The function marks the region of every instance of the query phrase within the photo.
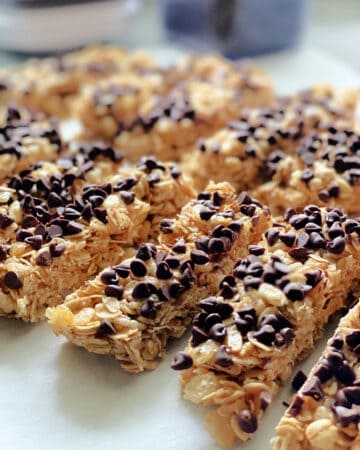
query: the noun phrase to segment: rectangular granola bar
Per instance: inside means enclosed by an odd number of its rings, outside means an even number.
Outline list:
[[[328,342],[326,348],[311,372],[307,380],[297,394],[295,394],[290,406],[276,427],[276,437],[271,440],[271,448],[275,450],[356,450],[360,448],[360,435],[359,431],[360,413],[359,355],[360,333],[360,303],[358,303],[342,318],[333,336]]]
[[[101,269],[120,260],[134,243],[151,238],[159,233],[159,223],[164,216],[176,214],[187,201],[195,195],[188,179],[184,179],[176,167],[171,163],[162,164],[153,158],[143,159],[136,168],[123,170],[112,176],[101,180],[101,170],[97,165],[97,157],[101,165],[105,163],[104,158],[108,157],[112,165],[115,152],[105,153],[97,147],[89,160],[75,167],[73,159],[81,158],[81,153],[72,159],[62,159],[56,163],[38,163],[30,169],[11,179],[8,186],[0,188],[0,283],[0,315],[34,321],[43,319],[46,307],[60,303],[64,297]],[[90,184],[83,182],[94,170],[100,184]]]
[[[249,247],[250,255],[237,261],[232,271],[223,279],[217,296],[203,299],[199,304],[202,310],[194,319],[191,339],[186,349],[175,357],[173,368],[181,371],[181,382],[184,398],[193,402],[215,407],[206,416],[207,429],[223,447],[230,447],[236,439],[247,441],[257,429],[259,420],[284,381],[290,374],[295,362],[303,357],[313,346],[315,339],[319,337],[329,317],[336,311],[345,306],[348,295],[360,279],[360,245],[359,241],[360,221],[347,218],[341,210],[308,206],[302,211],[289,210],[283,220],[276,221],[264,234],[260,241]],[[226,317],[219,313],[225,303],[228,309]]]
[[[237,257],[246,255],[249,243],[255,242],[272,220],[268,209],[244,195],[238,198],[229,184],[217,184],[212,184],[194,200],[185,205],[180,214],[174,220],[165,219],[160,224],[162,233],[159,245],[143,244],[138,248],[135,256],[105,270],[66,298],[64,304],[47,310],[50,325],[56,334],[62,334],[75,344],[95,353],[112,355],[119,360],[122,368],[132,373],[155,368],[159,357],[164,355],[167,341],[171,338],[178,338],[184,333],[197,307],[197,302],[205,296],[214,293],[223,274],[228,272]],[[224,315],[229,307],[224,303]]]

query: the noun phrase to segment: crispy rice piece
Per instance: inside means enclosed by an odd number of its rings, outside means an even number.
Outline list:
[[[181,371],[181,386],[185,399],[208,406],[214,407],[206,418],[207,428],[222,447],[231,447],[237,438],[243,441],[249,440],[257,429],[259,420],[284,381],[290,374],[296,361],[304,357],[313,347],[315,339],[321,335],[324,326],[333,313],[346,305],[346,300],[360,279],[360,245],[359,240],[360,220],[348,219],[339,209],[321,209],[315,206],[307,206],[303,212],[288,211],[287,216],[265,232],[263,238],[255,245],[249,247],[250,256],[237,261],[232,272],[223,279],[217,296],[203,299],[199,304],[203,311],[194,318],[191,338],[184,352],[180,352],[174,359],[173,368]],[[227,306],[228,315],[219,314]]]
[[[64,55],[56,58],[32,59],[17,67],[9,67],[0,72],[0,100],[4,102],[15,100],[19,103],[31,107],[48,115],[65,116],[71,112],[72,103],[82,86],[89,83],[93,83],[106,77],[122,71],[141,71],[155,66],[153,58],[145,52],[135,52],[129,53],[118,46],[90,46],[82,50]]]
[[[360,448],[360,435],[359,431],[360,413],[360,385],[359,381],[360,369],[359,353],[360,335],[360,303],[358,302],[341,320],[333,336],[328,342],[326,348],[311,372],[308,379],[293,399],[289,408],[281,419],[276,428],[277,436],[271,440],[271,448],[275,450],[356,450]]]
[[[4,117],[0,121],[0,183],[4,183],[5,180],[23,170],[33,163],[40,160],[45,161],[54,161],[59,155],[63,147],[61,141],[58,130],[56,121],[52,120],[48,120],[25,109],[20,109],[13,106],[8,106],[3,112]]]
[[[87,282],[78,290],[68,296],[62,305],[47,310],[48,321],[55,333],[65,335],[67,339],[91,352],[113,356],[119,360],[122,368],[130,372],[138,372],[155,368],[159,358],[164,355],[168,339],[182,336],[193,315],[199,299],[215,292],[221,278],[230,268],[237,257],[246,254],[248,244],[256,241],[271,221],[269,210],[245,196],[237,198],[234,191],[227,183],[212,185],[194,201],[189,202],[175,220],[165,220],[160,224],[164,237],[173,236],[159,245],[143,244],[139,247],[135,256],[105,270],[93,280]]]
[[[187,201],[195,195],[191,185],[171,163],[162,164],[151,157],[141,161],[137,168],[120,170],[117,174],[102,180],[102,184],[89,184],[83,181],[91,171],[99,169],[96,165],[88,172],[84,169],[85,164],[74,169],[71,160],[61,160],[59,164],[39,163],[33,169],[13,178],[7,187],[1,188],[3,203],[0,208],[0,315],[20,318],[27,321],[35,321],[43,319],[46,307],[60,304],[63,298],[104,267],[117,262],[141,240],[148,240],[159,233],[159,222],[165,215],[175,215]]]
[[[300,145],[302,138],[312,132],[320,132],[328,129],[334,129],[334,123],[344,128],[346,124],[350,130],[354,122],[355,109],[357,96],[351,91],[341,91],[325,86],[317,86],[306,93],[297,94],[290,98],[280,99],[277,105],[270,108],[263,108],[244,111],[237,120],[228,122],[227,126],[206,139],[200,139],[194,151],[183,158],[182,167],[194,178],[197,189],[202,189],[210,179],[216,182],[220,181],[229,181],[239,191],[258,185],[263,181],[268,181],[273,175],[279,163],[286,155],[293,156]],[[279,205],[291,206],[291,201],[284,201],[284,195],[280,196],[275,191],[274,198],[279,199]],[[273,192],[271,183],[265,185],[264,190],[268,185],[268,192]],[[270,200],[268,196],[259,198],[265,203]],[[261,186],[259,192],[255,191],[254,196],[261,195]],[[306,201],[298,206],[304,206],[311,203]],[[285,169],[286,176],[291,176]]]

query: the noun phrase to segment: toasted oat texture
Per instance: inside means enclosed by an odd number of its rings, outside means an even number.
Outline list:
[[[359,373],[360,363],[359,359],[360,329],[360,303],[358,302],[340,322],[338,327],[319,360],[312,370],[307,381],[295,396],[289,408],[284,415],[276,428],[277,436],[271,440],[271,448],[275,450],[356,450],[360,448],[360,435],[359,431],[360,413],[360,392]]]
[[[339,209],[321,209],[315,206],[309,206],[297,215],[294,210],[289,210],[284,220],[275,223],[265,233],[258,243],[249,247],[250,255],[237,261],[233,269],[222,281],[217,296],[202,299],[199,304],[202,310],[194,319],[191,339],[185,351],[178,354],[173,363],[173,368],[181,371],[181,385],[185,399],[208,406],[216,406],[206,417],[207,428],[222,447],[231,447],[236,439],[247,441],[257,429],[259,420],[283,382],[290,374],[295,362],[305,356],[312,348],[331,314],[345,306],[347,297],[360,278],[360,220],[348,219]],[[221,314],[226,305],[227,315]]]
[[[166,215],[175,215],[194,194],[190,184],[173,164],[162,164],[152,158],[142,160],[137,168],[122,170],[98,184],[84,183],[88,175],[96,171],[99,182],[102,178],[94,152],[92,159],[75,168],[71,159],[63,159],[55,163],[39,163],[10,181],[8,186],[0,188],[0,261],[0,315],[20,318],[31,322],[43,319],[46,307],[59,304],[65,296],[103,268],[120,260],[135,243],[158,234],[160,220]],[[104,163],[104,153],[100,153],[99,164]]]
[[[45,161],[53,161],[58,157],[62,147],[61,141],[55,121],[49,121],[34,115],[30,111],[19,109],[13,106],[10,106],[4,110],[4,119],[0,121],[0,183],[2,183],[8,178],[23,170],[33,163],[40,160]]]
[[[180,160],[183,155],[190,152],[198,138],[207,136],[222,127],[230,120],[239,116],[241,109],[245,107],[270,104],[273,100],[273,93],[270,81],[262,73],[253,68],[238,69],[230,63],[223,61],[229,70],[228,75],[230,79],[232,74],[237,80],[237,86],[233,86],[234,82],[220,82],[214,66],[209,74],[209,79],[206,78],[206,70],[202,76],[196,73],[188,72],[187,78],[179,82],[167,95],[161,96],[156,95],[150,96],[138,111],[138,117],[130,123],[122,123],[114,142],[115,147],[123,149],[128,159],[133,161],[145,154],[153,154],[161,159]],[[179,74],[180,80],[183,75]]]
[[[72,102],[84,84],[92,83],[121,71],[141,71],[155,66],[154,61],[151,56],[143,52],[135,52],[129,53],[124,49],[114,46],[91,46],[80,51],[66,54],[57,58],[33,59],[17,67],[6,68],[0,72],[0,100],[3,102],[15,100],[21,104],[32,107],[49,115],[64,116],[71,112]]]
[[[199,139],[196,150],[184,158],[182,162],[183,169],[192,175],[198,189],[202,189],[210,179],[216,182],[221,181],[229,181],[239,191],[252,187],[272,177],[280,161],[288,155],[291,161],[299,145],[300,140],[314,130],[319,132],[329,128],[334,129],[329,124],[339,124],[342,128],[346,125],[351,128],[353,124],[357,96],[351,91],[339,91],[326,86],[316,86],[310,90],[279,101],[276,106],[243,111],[236,121],[230,121],[227,126],[206,139]],[[279,196],[276,191],[273,196],[278,199],[278,205],[293,206],[290,199],[284,201],[285,195]],[[270,182],[263,188],[272,193],[272,187]],[[259,191],[255,191],[254,196],[261,195],[261,186]],[[296,206],[304,206],[311,202],[307,201]],[[263,197],[259,200],[269,201],[268,197]],[[284,170],[287,176],[292,175]],[[275,199],[269,205],[274,205]]]
[[[271,180],[257,187],[252,193],[255,197],[269,205],[274,213],[281,213],[287,207],[303,207],[307,204],[313,203],[321,206],[340,207],[349,213],[360,213],[360,135],[356,133],[350,128],[339,128],[333,125],[326,130],[317,130],[312,132],[299,143],[294,154],[288,155],[279,153],[275,164],[268,160],[272,158],[271,153],[266,163],[271,172]]]
[[[197,306],[198,300],[215,292],[222,275],[229,271],[235,259],[246,254],[248,245],[258,238],[271,221],[269,210],[245,196],[237,198],[231,186],[224,183],[219,185],[213,184],[195,200],[184,206],[182,212],[173,220],[163,220],[160,225],[164,239],[160,245],[141,244],[135,256],[105,270],[93,280],[87,282],[78,290],[67,297],[62,305],[46,310],[49,322],[55,333],[64,335],[73,343],[95,353],[112,355],[119,360],[122,368],[132,373],[155,368],[158,358],[164,355],[168,339],[182,336]]]

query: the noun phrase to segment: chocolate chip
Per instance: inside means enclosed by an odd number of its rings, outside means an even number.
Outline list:
[[[3,280],[5,285],[6,286],[10,289],[19,289],[23,287],[23,283],[20,278],[18,274],[12,271],[10,271],[6,273]]]
[[[320,270],[313,270],[305,273],[306,280],[307,284],[314,288],[314,287],[318,285],[322,278],[323,274],[324,273]]]
[[[239,205],[244,205],[244,204],[248,205],[252,203],[253,201],[249,195],[248,196],[247,192],[243,191],[244,192],[241,192],[237,198],[237,201]]]
[[[243,281],[245,289],[245,290],[252,289],[258,289],[262,281],[261,278],[256,277],[249,275],[248,275],[244,277]]]
[[[291,232],[285,233],[281,233],[279,234],[279,238],[283,243],[289,247],[292,247],[295,242],[296,236],[296,234],[295,233],[290,231]]]
[[[4,229],[10,226],[14,221],[12,218],[5,214],[0,214],[0,229]]]
[[[115,266],[113,266],[113,268],[119,276],[119,277],[123,278],[127,278],[129,276],[130,272],[130,266],[125,264],[119,264]]]
[[[299,301],[304,299],[306,294],[304,287],[305,286],[300,283],[296,282],[290,282],[285,286],[283,291],[289,300],[294,301]]]
[[[228,226],[231,230],[237,233],[241,233],[240,232],[243,227],[243,222],[239,221],[232,221]]]
[[[301,247],[297,248],[296,248],[289,250],[289,255],[296,260],[302,263],[304,263],[308,258],[308,252],[305,248]]]
[[[353,330],[346,335],[345,340],[345,341],[349,348],[353,351],[360,345],[360,330]]]
[[[311,248],[316,249],[325,248],[326,246],[326,240],[317,232],[312,232],[310,235],[310,242],[308,243],[308,247]]]
[[[124,202],[124,203],[128,205],[134,202],[135,198],[135,194],[134,192],[122,191],[120,193],[121,198]]]
[[[174,231],[172,231],[172,227],[174,223],[173,220],[167,219],[162,219],[159,224],[160,230],[165,234],[170,234]]]
[[[354,232],[357,232],[359,235],[360,229],[360,222],[357,220],[351,219],[347,219],[345,222],[345,230],[346,234],[350,234]]]
[[[348,386],[352,385],[355,380],[355,374],[353,370],[350,366],[345,360],[339,369],[336,373],[336,378],[342,383]]]
[[[56,237],[62,237],[63,235],[63,230],[59,225],[55,225],[53,223],[48,229],[48,234],[51,239],[55,238]]]
[[[173,245],[172,250],[174,252],[178,254],[182,254],[186,253],[186,246],[185,242],[183,238],[181,238]]]
[[[252,205],[241,205],[240,208],[240,212],[245,215],[249,217],[253,217],[256,211],[256,207],[255,204],[250,204]]]
[[[315,376],[314,376],[308,380],[303,386],[302,390],[302,394],[305,396],[309,396],[313,398],[317,401],[318,401],[323,398],[324,395],[323,392],[319,378]]]
[[[276,334],[275,339],[275,345],[278,347],[284,346],[284,345],[288,346],[293,340],[295,338],[295,334],[292,328],[282,328],[279,333]]]
[[[231,356],[228,354],[226,346],[222,345],[221,344],[220,348],[216,354],[215,357],[214,361],[216,365],[226,368],[231,366],[233,363]]]
[[[194,348],[195,347],[206,341],[209,337],[205,332],[198,327],[197,326],[193,326],[192,331],[192,337],[191,344]]]
[[[152,253],[151,248],[147,245],[149,244],[141,244],[139,247],[139,248],[136,253],[136,258],[145,261],[151,259],[152,255]]]
[[[299,370],[294,377],[291,384],[292,388],[295,392],[299,390],[305,382],[307,379],[307,377],[303,371]]]
[[[260,406],[261,410],[265,411],[271,403],[272,397],[271,393],[266,391],[262,391],[260,395]]]
[[[171,278],[173,274],[169,266],[166,262],[161,262],[157,267],[156,274],[157,278],[161,280],[167,280]]]
[[[207,221],[208,220],[216,213],[216,210],[213,208],[205,207],[205,206],[201,208],[199,213],[201,220]]]
[[[2,261],[6,260],[8,252],[8,248],[9,249],[7,245],[0,245],[0,261]]]
[[[270,325],[263,325],[259,330],[254,332],[252,336],[261,343],[265,345],[270,345],[274,342],[275,336],[275,332],[274,328]]]
[[[199,265],[203,265],[209,262],[209,256],[204,251],[195,249],[191,251],[190,255],[191,259],[195,264]]]
[[[30,244],[33,249],[38,250],[40,249],[42,244],[43,240],[42,236],[38,235],[34,235],[36,236],[32,236],[25,238],[25,243]]]
[[[41,266],[49,266],[52,264],[53,260],[51,255],[49,251],[44,251],[37,255],[36,260],[36,264],[40,265]]]
[[[147,300],[141,307],[140,311],[140,315],[146,318],[153,320],[156,318],[156,311],[155,304],[153,300]]]
[[[73,235],[81,233],[83,230],[83,226],[73,221],[69,221],[71,222],[68,222],[64,231],[64,234],[69,235]]]
[[[339,236],[342,237],[346,236],[345,235],[345,232],[339,222],[334,222],[331,226],[329,230],[328,229],[328,234],[331,239],[334,239]]]
[[[103,284],[108,285],[110,285],[117,284],[118,280],[118,276],[115,270],[113,269],[108,268],[103,271],[100,277],[101,280]]]
[[[97,338],[101,338],[108,335],[112,335],[116,333],[116,329],[114,327],[108,320],[103,320],[105,321],[102,321],[97,330],[95,334],[96,339]]]
[[[330,252],[331,253],[337,254],[341,254],[345,249],[346,243],[344,238],[339,236],[340,237],[337,237],[333,240],[327,243],[326,248],[326,250]]]
[[[151,294],[148,284],[148,283],[143,282],[139,282],[134,288],[132,292],[132,294],[133,298],[138,299],[143,299],[148,298]]]
[[[289,415],[293,417],[296,417],[301,411],[302,405],[304,404],[304,400],[301,397],[297,396],[293,399],[293,400],[289,407],[288,412]]]
[[[296,230],[300,229],[305,227],[309,220],[308,216],[305,214],[296,214],[292,216],[291,215],[289,222]]]
[[[165,262],[168,264],[171,269],[175,269],[179,267],[180,266],[180,262],[178,258],[175,256],[170,255],[165,258]]]
[[[270,246],[273,246],[278,241],[280,233],[278,229],[274,228],[271,228],[265,232],[265,236]]]
[[[56,243],[51,243],[49,246],[50,255],[53,257],[59,257],[64,253],[65,249],[65,244],[60,242]]]
[[[38,219],[35,216],[31,215],[24,215],[22,222],[22,226],[25,228],[29,228],[34,227],[39,223]]]
[[[299,234],[297,238],[297,242],[296,243],[297,247],[307,247],[309,243],[310,239],[310,236],[305,232],[303,232]]]
[[[265,248],[257,245],[249,245],[248,249],[250,254],[257,256],[264,254],[265,250]]]
[[[302,173],[301,177],[301,181],[302,181],[307,184],[308,183],[314,178],[314,174],[312,170],[308,168],[306,168]]]
[[[255,415],[249,410],[247,409],[243,409],[245,410],[241,410],[237,418],[238,424],[241,430],[246,433],[251,434],[249,433],[254,433],[257,429],[257,419]]]
[[[185,370],[191,368],[193,364],[193,360],[190,355],[182,351],[180,351],[175,355],[171,364],[171,368],[174,370]]]
[[[143,277],[145,276],[147,272],[147,268],[145,263],[140,259],[135,258],[135,259],[132,260],[130,264],[130,269],[135,277]]]
[[[113,297],[119,299],[121,299],[124,291],[123,287],[115,284],[113,285],[108,285],[105,287],[105,291],[104,291],[106,296]]]
[[[220,323],[216,323],[216,324],[212,326],[209,332],[209,337],[215,341],[219,342],[223,342],[226,336],[227,332],[226,326],[224,324]]]
[[[358,424],[360,420],[360,417],[359,412],[353,409],[346,408],[342,406],[333,406],[333,410],[341,426],[346,427],[352,423]]]

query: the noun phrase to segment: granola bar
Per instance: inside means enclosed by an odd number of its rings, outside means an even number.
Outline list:
[[[174,89],[164,96],[151,96],[140,109],[137,117],[130,123],[120,123],[119,132],[114,141],[115,146],[125,151],[127,158],[132,161],[145,154],[153,154],[161,159],[178,161],[185,154],[190,152],[197,139],[202,136],[207,136],[222,127],[231,119],[238,117],[240,110],[247,106],[269,104],[273,99],[273,95],[270,82],[257,84],[257,72],[255,68],[250,72],[253,77],[253,85],[245,82],[241,87],[235,88],[224,83],[217,84],[192,74],[185,80],[178,83]]]
[[[290,209],[282,221],[274,222],[256,245],[249,246],[250,255],[237,261],[232,271],[223,279],[217,296],[205,298],[198,304],[203,310],[194,318],[191,339],[184,352],[180,352],[174,359],[173,368],[181,371],[181,382],[184,398],[193,402],[215,407],[206,417],[207,428],[222,447],[231,447],[236,439],[247,442],[257,430],[259,420],[284,381],[290,374],[295,362],[305,356],[321,333],[329,317],[336,311],[345,306],[347,297],[360,278],[360,245],[359,241],[360,221],[347,218],[340,209],[321,209],[313,205],[297,213]],[[220,314],[224,304],[227,305],[227,315]]]
[[[72,159],[62,159],[56,163],[39,163],[10,180],[9,185],[1,188],[0,223],[0,315],[19,318],[29,321],[36,321],[43,318],[47,306],[53,306],[60,303],[64,297],[101,269],[120,260],[133,245],[158,233],[159,223],[165,214],[176,214],[184,203],[194,196],[194,192],[189,183],[172,164],[162,164],[152,158],[142,160],[136,168],[121,170],[116,174],[101,181],[100,174],[94,156],[80,167],[74,167]],[[94,169],[101,184],[90,184],[84,180]],[[100,154],[100,161],[105,157]]]
[[[13,106],[9,106],[4,111],[4,118],[0,124],[0,183],[2,183],[11,176],[27,168],[30,164],[39,160],[46,161],[53,161],[58,157],[62,147],[61,139],[55,121],[49,121],[37,116],[32,115],[30,111],[19,109]]]
[[[134,257],[106,269],[93,280],[86,283],[78,290],[68,296],[63,304],[47,311],[49,322],[55,333],[64,335],[73,343],[95,353],[112,355],[119,360],[122,368],[132,373],[155,368],[158,358],[164,355],[167,341],[171,338],[178,338],[183,335],[196,309],[198,300],[216,291],[220,279],[231,267],[238,256],[246,253],[248,244],[256,240],[271,221],[269,210],[245,196],[237,198],[231,186],[224,183],[219,185],[213,184],[195,200],[184,206],[182,212],[173,220],[165,219],[160,224],[162,232],[162,243],[157,245],[141,244]],[[224,304],[224,315],[228,306]]]
[[[335,450],[356,449],[360,448],[359,424],[360,420],[359,354],[360,334],[360,303],[357,303],[340,322],[334,335],[329,341],[321,357],[312,370],[308,379],[293,399],[289,408],[281,419],[276,428],[277,436],[271,440],[271,448],[275,450],[284,450],[288,449],[299,450]]]
[[[271,175],[271,180],[255,189],[253,195],[270,206],[273,212],[282,212],[286,206],[303,207],[307,204],[314,203],[321,206],[340,207],[349,213],[360,213],[360,135],[356,133],[350,128],[339,128],[335,125],[331,125],[325,130],[314,131],[300,141],[296,150],[292,155],[279,154],[275,162],[269,162],[269,157],[266,162],[268,168]]]
[[[216,182],[225,180],[233,184],[235,188],[239,191],[253,187],[272,177],[280,161],[288,156],[289,165],[292,160],[292,156],[296,154],[295,150],[299,145],[299,141],[313,130],[322,131],[328,122],[351,126],[354,120],[356,96],[350,97],[350,91],[343,92],[324,86],[317,86],[306,93],[301,93],[289,98],[279,100],[278,105],[266,108],[246,110],[235,120],[229,122],[226,127],[218,131],[206,139],[199,139],[195,151],[185,157],[182,162],[183,168],[195,179],[197,189],[202,189],[210,179]],[[285,201],[286,194],[281,196],[277,192],[273,193],[273,183],[269,183],[255,191],[253,195],[270,206],[278,199],[278,205],[293,206],[289,198]],[[260,197],[263,189],[270,195]],[[312,202],[306,201],[296,206],[304,206]],[[292,175],[286,168],[284,172],[288,177]],[[273,194],[274,200],[268,197]]]
[[[151,56],[143,52],[137,52],[129,53],[124,49],[114,46],[91,46],[80,51],[66,54],[56,58],[32,59],[17,67],[12,67],[2,70],[0,74],[0,98],[3,103],[14,99],[19,103],[43,112],[49,115],[64,116],[71,113],[72,102],[85,83],[91,83],[119,72],[132,70],[137,71],[154,67],[155,63]]]

